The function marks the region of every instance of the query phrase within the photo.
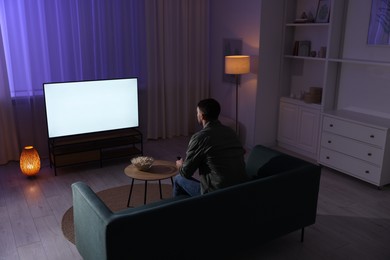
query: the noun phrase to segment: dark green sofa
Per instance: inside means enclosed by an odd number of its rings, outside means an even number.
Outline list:
[[[247,160],[247,171],[251,178],[248,182],[196,197],[185,197],[166,199],[153,203],[112,213],[106,206],[84,182],[72,183],[76,247],[85,260],[112,259],[207,259],[214,258],[219,259],[295,231],[301,231],[302,242],[304,228],[315,223],[321,170],[319,166],[278,152],[258,144],[250,153]]]

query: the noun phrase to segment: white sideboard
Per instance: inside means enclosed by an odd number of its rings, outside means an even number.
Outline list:
[[[322,114],[322,132],[320,146],[319,161],[322,165],[330,167],[380,187],[390,183],[390,167],[389,152],[389,136],[390,120],[381,118],[378,118],[350,111],[344,111],[340,110]]]

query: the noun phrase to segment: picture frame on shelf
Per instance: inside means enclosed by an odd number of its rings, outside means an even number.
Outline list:
[[[310,55],[311,47],[311,41],[299,41],[298,54],[298,56],[303,56],[308,57]]]
[[[371,6],[371,10],[370,19],[367,38],[367,45],[376,45],[389,46],[390,44],[390,2],[382,0],[372,0]]]
[[[327,23],[329,22],[330,12],[330,0],[319,0],[317,10],[315,21],[315,23]]]
[[[293,54],[292,52],[293,56],[298,56],[299,48],[299,41],[295,41],[294,43],[293,50]]]

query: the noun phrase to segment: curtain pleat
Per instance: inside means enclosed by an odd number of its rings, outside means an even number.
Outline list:
[[[16,131],[16,125],[14,120],[11,97],[9,87],[8,78],[3,45],[1,30],[1,25],[0,27],[0,164],[4,164],[12,160],[18,160],[19,154],[18,143]]]
[[[147,138],[156,139],[191,134],[197,129],[196,112],[196,106],[198,101],[209,96],[208,51],[208,42],[209,0],[203,0],[192,1],[188,0],[146,0],[146,18],[148,85],[148,123]]]

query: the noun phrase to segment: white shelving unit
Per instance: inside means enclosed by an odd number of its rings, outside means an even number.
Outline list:
[[[390,183],[390,171],[389,154],[390,104],[388,100],[390,93],[388,85],[390,77],[390,46],[371,46],[367,44],[367,36],[371,5],[371,1],[359,0],[351,1],[343,0],[331,1],[330,17],[328,23],[294,23],[295,19],[303,12],[311,12],[315,15],[317,0],[285,0],[285,23],[283,37],[284,46],[280,74],[280,89],[281,97],[280,102],[278,140],[279,145],[284,146],[289,145],[289,149],[304,155],[308,150],[308,146],[303,152],[298,142],[294,143],[287,139],[287,125],[291,126],[291,136],[296,136],[296,125],[300,125],[302,129],[306,129],[306,136],[318,136],[318,142],[312,142],[312,156],[317,158],[319,163],[380,187]],[[318,109],[318,128],[312,127],[312,122],[305,120],[291,112],[305,109],[306,104],[295,102],[293,110],[291,105],[286,106],[287,97],[297,96],[311,86],[322,87],[322,99]],[[293,52],[294,41],[311,41],[312,50],[318,51],[319,47],[326,47],[326,55],[322,57],[296,56]]]
[[[326,108],[333,108],[337,82],[338,78],[338,72],[337,63],[330,63],[331,56],[334,59],[339,57],[340,51],[339,47],[341,43],[341,28],[344,22],[344,9],[345,1],[341,0],[337,1],[332,1],[330,13],[329,22],[321,23],[316,23],[315,20],[305,23],[298,23],[294,21],[304,12],[307,14],[311,13],[315,17],[317,9],[318,0],[285,0],[285,23],[283,37],[284,48],[281,69],[280,93],[281,93],[279,116],[278,133],[277,137],[278,145],[308,157],[315,159],[318,157],[318,147],[320,131],[320,119],[322,110]],[[294,131],[295,127],[288,129],[288,125],[292,125],[292,113],[287,113],[286,107],[286,103],[289,99],[298,99],[302,98],[303,94],[308,92],[311,87],[322,88],[322,100],[320,104],[308,104],[300,100],[294,104],[296,111],[310,111],[310,120],[306,117],[297,116],[295,125],[305,130],[304,135],[312,142],[307,142],[304,147],[296,138],[294,142],[285,136],[290,131]],[[315,52],[314,54],[302,55],[294,49],[295,43],[303,41],[310,41],[310,52]],[[326,52],[321,55],[318,53],[325,48]],[[299,134],[291,134],[291,136],[299,136]],[[290,101],[288,106],[292,105]]]

